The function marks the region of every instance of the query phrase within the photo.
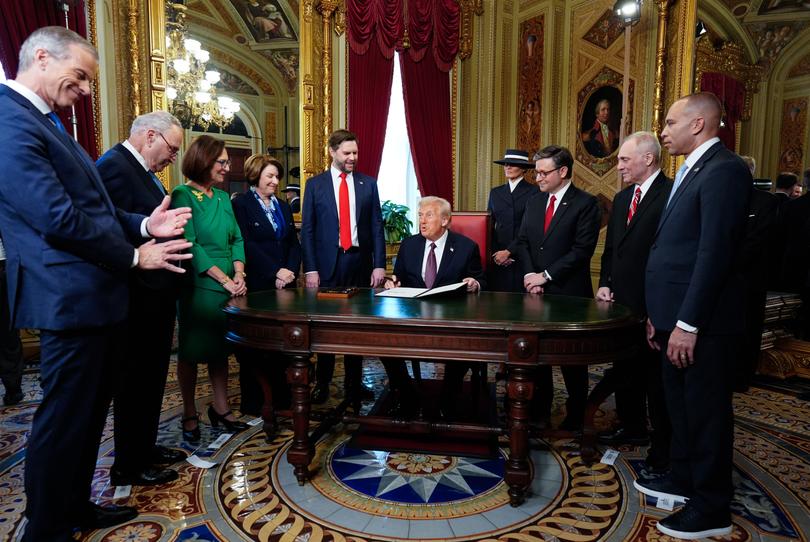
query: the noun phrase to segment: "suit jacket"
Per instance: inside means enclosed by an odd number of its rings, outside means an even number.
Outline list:
[[[778,215],[779,201],[772,193],[751,187],[749,210],[747,217],[744,241],[739,260],[738,267],[746,278],[746,286],[754,290],[765,291],[779,265],[779,255],[771,252],[774,246],[774,234]]]
[[[558,206],[547,232],[543,232],[546,205],[550,194],[541,192],[528,201],[518,237],[518,254],[517,263],[521,265],[524,274],[546,270],[553,280],[544,286],[544,293],[588,297],[594,296],[590,275],[590,260],[594,252],[599,234],[601,214],[596,197],[570,185]]]
[[[115,206],[128,212],[149,215],[162,201],[167,192],[158,188],[153,179],[128,149],[119,143],[102,155],[96,163],[100,175]],[[175,288],[177,280],[176,274],[165,270],[149,270],[133,269],[131,279],[135,284],[154,290]],[[136,241],[137,247],[148,240],[142,238]]]
[[[279,269],[286,268],[299,275],[301,259],[301,249],[293,219],[291,208],[287,203],[277,199],[278,204],[286,224],[283,237],[279,238],[261,206],[251,190],[237,196],[232,202],[235,216],[244,240],[246,263],[246,281],[249,291],[275,289],[275,277]],[[295,287],[295,281],[289,285]]]
[[[110,198],[92,160],[74,140],[59,131],[31,102],[5,85],[0,85],[0,161],[4,169],[0,179],[0,224],[7,255],[7,277],[12,326],[16,327],[61,330],[109,325],[123,320],[127,313],[127,274],[133,260],[133,246],[126,238],[139,236],[140,222],[146,217],[117,211]]]
[[[640,203],[632,219],[628,225],[626,218],[636,187],[635,183],[616,194],[608,224],[604,251],[602,255],[599,287],[610,287],[615,301],[631,308],[641,315],[646,315],[646,307],[644,291],[645,270],[650,249],[663,210],[672,187],[672,182],[661,172],[653,181]]]
[[[516,251],[518,233],[525,209],[527,201],[538,192],[537,186],[522,179],[515,187],[514,191],[510,191],[508,183],[493,188],[490,192],[487,209],[491,212],[493,225],[492,245],[491,252],[507,249],[515,260],[517,256]],[[489,268],[489,280],[491,289],[498,291],[522,291],[522,278],[518,264],[507,267],[498,266],[493,264]]]
[[[800,292],[810,287],[810,192],[796,199],[787,202],[780,208],[779,227],[780,234],[785,240],[784,251],[781,261],[781,287],[789,291]]]
[[[742,333],[745,322],[745,289],[739,270],[734,267],[744,235],[752,181],[750,172],[741,159],[718,142],[707,150],[688,172],[663,213],[653,241],[646,270],[646,290],[648,314],[655,329],[671,331],[678,320],[699,328],[701,333]]]
[[[474,278],[479,282],[481,289],[486,289],[486,284],[481,263],[479,247],[474,241],[463,235],[448,230],[448,235],[435,280],[434,287],[456,283],[468,277]],[[403,240],[400,246],[394,268],[394,273],[403,287],[426,288],[422,275],[422,269],[426,240],[420,233]]]
[[[306,181],[303,201],[301,235],[304,272],[318,271],[322,281],[327,280],[334,274],[339,248],[339,221],[335,195],[330,169]],[[385,244],[382,217],[376,180],[361,173],[353,172],[357,231],[360,254],[363,268],[360,273],[370,275],[372,268],[385,268]]]

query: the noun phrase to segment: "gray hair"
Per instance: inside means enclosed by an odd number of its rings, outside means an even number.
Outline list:
[[[173,127],[180,128],[182,131],[182,126],[178,119],[168,112],[164,111],[156,111],[144,114],[139,116],[133,121],[130,132],[130,136],[134,136],[138,133],[153,129],[161,133],[165,133]]]
[[[97,50],[89,42],[73,31],[59,26],[46,26],[38,29],[28,36],[21,46],[19,54],[18,73],[22,73],[30,68],[34,61],[35,53],[38,49],[44,49],[47,53],[60,61],[70,57],[70,46],[76,45],[84,49],[93,56],[97,64],[99,59]]]
[[[625,143],[630,141],[634,141],[639,149],[641,153],[652,153],[654,160],[654,164],[659,164],[661,156],[661,146],[655,133],[647,131],[637,131],[630,135],[625,139]]]
[[[740,157],[749,169],[753,177],[756,169],[756,161],[754,157],[750,156],[740,156]]]
[[[425,206],[432,205],[436,205],[440,208],[440,213],[442,217],[450,219],[452,214],[451,207],[450,203],[445,199],[439,197],[433,196],[425,196],[420,199],[418,204],[420,209]]]
[[[594,110],[594,115],[598,115],[599,111],[601,108],[602,104],[606,104],[605,103],[609,106],[611,105],[610,100],[606,99],[603,99],[598,102],[597,103]]]

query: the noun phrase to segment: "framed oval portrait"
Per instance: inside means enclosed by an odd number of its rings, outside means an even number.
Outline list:
[[[586,101],[580,114],[580,135],[583,147],[588,154],[595,158],[602,158],[610,156],[618,150],[619,138],[619,131],[622,113],[621,109],[622,103],[622,92],[614,86],[607,85],[596,88]]]

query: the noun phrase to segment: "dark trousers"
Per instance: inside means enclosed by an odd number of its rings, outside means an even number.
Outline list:
[[[349,252],[344,252],[339,249],[338,255],[334,272],[332,276],[327,278],[321,277],[320,287],[368,287],[370,283],[371,270],[363,263],[360,253],[355,249]],[[344,383],[344,389],[350,391],[360,386],[362,377],[362,356],[346,355],[344,359],[345,378]],[[335,354],[319,354],[316,369],[317,386],[328,386],[333,377],[335,364]]]
[[[21,343],[18,330],[10,328],[10,319],[7,292],[7,283],[5,271],[5,260],[1,260],[0,265],[0,378],[5,388],[5,395],[9,396],[20,392],[24,365]]]
[[[239,376],[241,393],[241,402],[240,409],[243,414],[260,415],[265,398],[257,373],[262,373],[267,379],[270,385],[272,393],[272,403],[274,410],[290,408],[291,391],[286,379],[286,369],[289,363],[286,357],[277,353],[258,350],[241,349],[236,351],[236,356],[240,366]]]
[[[587,367],[563,367],[562,372],[568,396],[566,403],[566,420],[581,426],[584,421],[584,414],[588,391],[588,378]],[[536,369],[534,398],[532,402],[532,418],[539,420],[548,420],[550,417],[554,391],[552,372],[552,366],[541,366]]]
[[[667,406],[672,426],[672,438],[670,450],[671,477],[678,486],[686,489],[691,505],[708,514],[729,515],[732,496],[733,414],[732,406],[733,368],[739,349],[740,336],[715,336],[699,335],[695,349],[694,364],[683,369],[675,367],[666,357],[666,347],[669,337],[668,333],[659,333],[655,338],[663,348],[661,358],[663,382]]]
[[[761,353],[761,348],[767,292],[764,288],[751,287],[754,279],[752,279],[746,292],[746,325],[744,335],[740,344],[739,362],[735,364],[735,389],[741,391],[747,390],[756,371]]]
[[[40,335],[42,400],[35,414],[26,452],[25,466],[26,516],[29,520],[23,540],[29,542],[69,540],[71,531],[79,522],[88,505],[100,441],[111,398],[111,369],[120,358],[122,346],[122,330],[120,326],[65,331],[42,331]]]
[[[176,299],[173,289],[160,290],[150,289],[131,281],[130,286],[130,308],[126,331],[126,350],[120,363],[115,368],[114,409],[114,432],[115,454],[114,469],[126,473],[138,472],[150,466],[152,454],[156,441],[165,386],[167,377],[176,317]]]

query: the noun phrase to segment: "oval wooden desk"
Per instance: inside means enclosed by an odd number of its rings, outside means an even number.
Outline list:
[[[507,390],[509,399],[508,428],[510,447],[505,476],[512,506],[521,504],[531,480],[528,458],[528,404],[533,394],[532,369],[539,365],[586,365],[610,362],[632,355],[642,336],[642,322],[627,307],[583,298],[490,292],[441,298],[407,299],[376,297],[372,289],[362,289],[352,298],[325,299],[317,297],[314,289],[257,292],[231,300],[224,309],[227,315],[227,340],[244,347],[284,352],[293,359],[286,375],[291,386],[294,436],[288,457],[299,483],[303,484],[309,477],[308,467],[314,454],[314,442],[309,433],[310,398],[309,361],[312,353],[356,354],[366,356],[506,363],[509,368]],[[595,455],[595,432],[591,422],[600,398],[589,398],[582,447],[584,458],[592,460]]]

